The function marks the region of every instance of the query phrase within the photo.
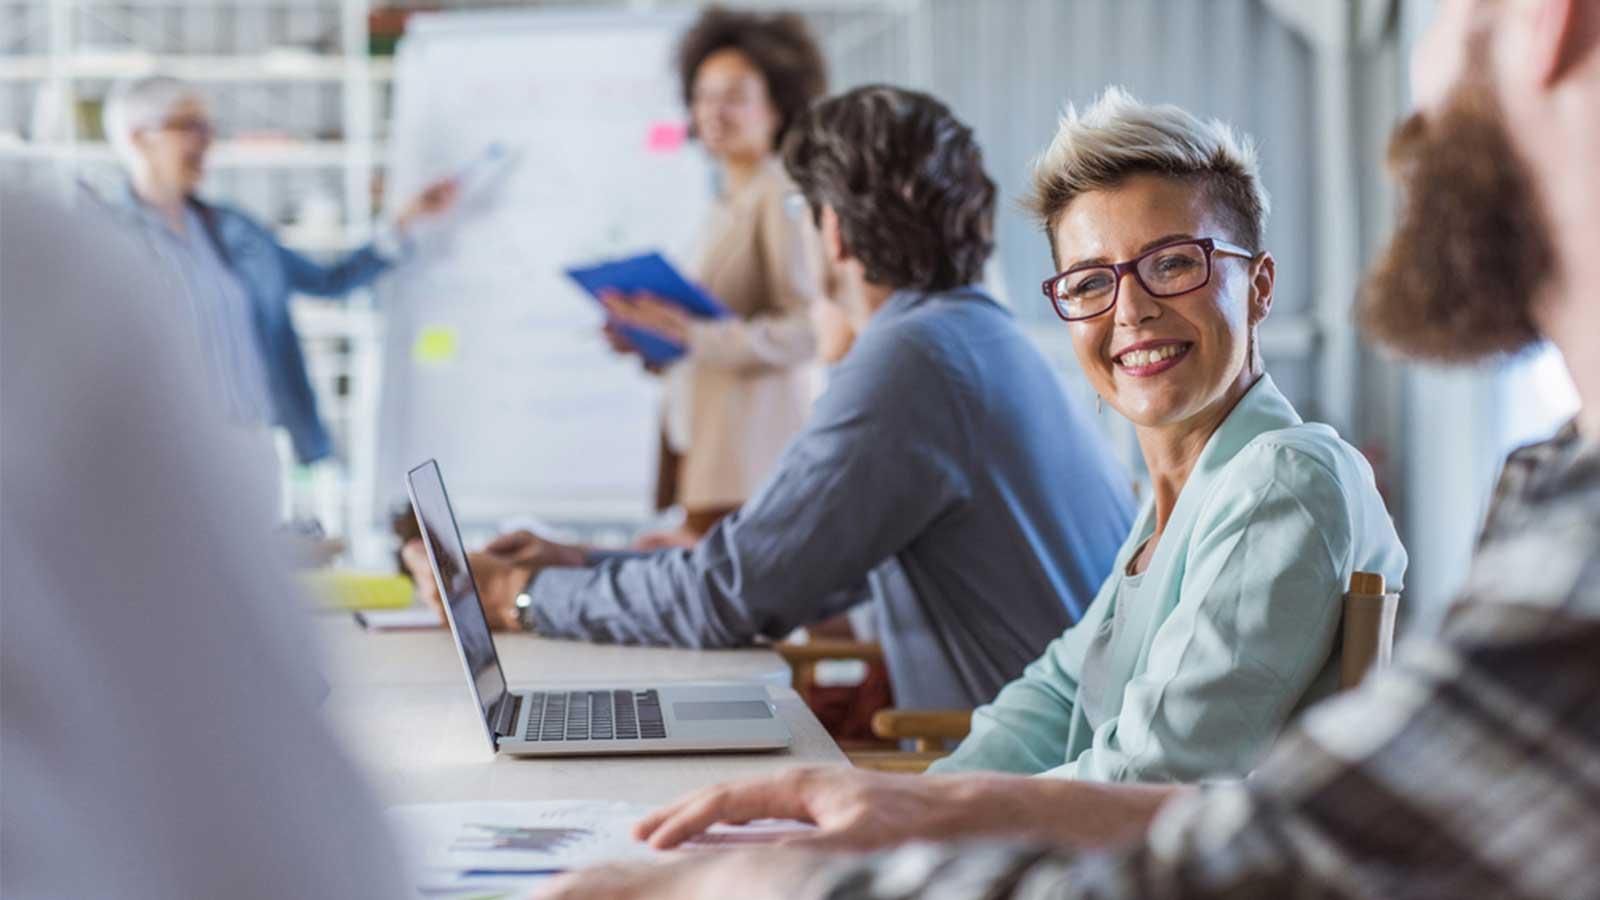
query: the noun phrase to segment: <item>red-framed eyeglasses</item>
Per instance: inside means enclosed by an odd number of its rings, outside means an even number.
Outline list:
[[[1214,255],[1218,253],[1253,259],[1255,254],[1235,244],[1212,238],[1197,238],[1173,241],[1153,248],[1128,261],[1112,264],[1091,263],[1072,267],[1042,282],[1042,290],[1061,319],[1071,322],[1097,317],[1115,307],[1123,277],[1131,273],[1148,293],[1157,297],[1173,297],[1200,289],[1210,282]]]

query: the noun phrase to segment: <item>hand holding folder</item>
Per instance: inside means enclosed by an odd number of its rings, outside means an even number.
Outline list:
[[[695,318],[722,318],[729,314],[719,303],[685,278],[657,252],[586,267],[568,269],[565,273],[601,302],[613,295],[648,294],[666,302]],[[650,365],[659,366],[672,362],[684,355],[684,346],[657,332],[633,324],[617,323],[615,328]]]

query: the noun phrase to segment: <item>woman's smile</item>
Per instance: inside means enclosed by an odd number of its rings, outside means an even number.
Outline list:
[[[1193,342],[1177,340],[1154,340],[1140,342],[1122,350],[1113,356],[1113,363],[1120,372],[1136,377],[1149,377],[1163,373],[1179,365],[1187,357],[1194,346]]]

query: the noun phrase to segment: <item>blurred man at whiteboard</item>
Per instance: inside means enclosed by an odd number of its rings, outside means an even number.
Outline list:
[[[790,14],[766,15],[711,7],[684,35],[677,52],[683,97],[691,115],[693,132],[717,166],[721,192],[698,236],[693,276],[734,315],[714,320],[695,320],[677,306],[647,295],[607,297],[608,335],[618,351],[635,350],[611,325],[631,325],[658,333],[687,349],[685,358],[665,371],[666,389],[657,507],[682,506],[686,517],[681,530],[652,538],[657,544],[691,543],[747,500],[770,472],[786,444],[804,425],[813,393],[813,361],[818,353],[810,308],[824,301],[821,249],[813,224],[775,152],[795,118],[826,89],[824,62],[801,17]]]
[[[755,495],[692,547],[621,557],[543,541],[524,531],[500,537],[471,563],[492,624],[596,641],[718,647],[777,637],[852,606],[870,587],[897,704],[921,707],[970,707],[986,701],[1082,612],[1107,574],[1132,518],[1128,480],[1106,453],[1092,424],[1065,396],[1052,370],[1005,310],[976,285],[993,247],[994,188],[970,130],[932,97],[885,87],[863,88],[813,106],[797,121],[784,145],[784,161],[820,224],[823,244],[841,279],[859,334],[809,419]],[[420,585],[432,586],[423,547],[413,542],[404,553]]]

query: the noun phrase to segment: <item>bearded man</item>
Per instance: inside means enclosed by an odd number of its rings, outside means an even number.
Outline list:
[[[1600,897],[1600,488],[1600,67],[1600,0],[1444,0],[1411,73],[1420,111],[1396,131],[1390,162],[1406,193],[1399,227],[1361,292],[1359,316],[1375,338],[1416,359],[1463,362],[1510,355],[1546,339],[1562,353],[1583,402],[1580,415],[1551,441],[1515,452],[1507,462],[1466,584],[1438,636],[1405,645],[1392,665],[1356,690],[1311,709],[1246,783],[1193,788],[1060,785],[1005,775],[911,777],[819,769],[712,789],[656,814],[639,829],[658,846],[675,843],[715,822],[790,815],[819,825],[812,847],[696,858],[666,866],[599,868],[551,886],[549,897],[788,897],[884,900],[909,898]],[[872,855],[835,856],[827,850],[970,838],[1005,839],[985,844],[918,844]]]

